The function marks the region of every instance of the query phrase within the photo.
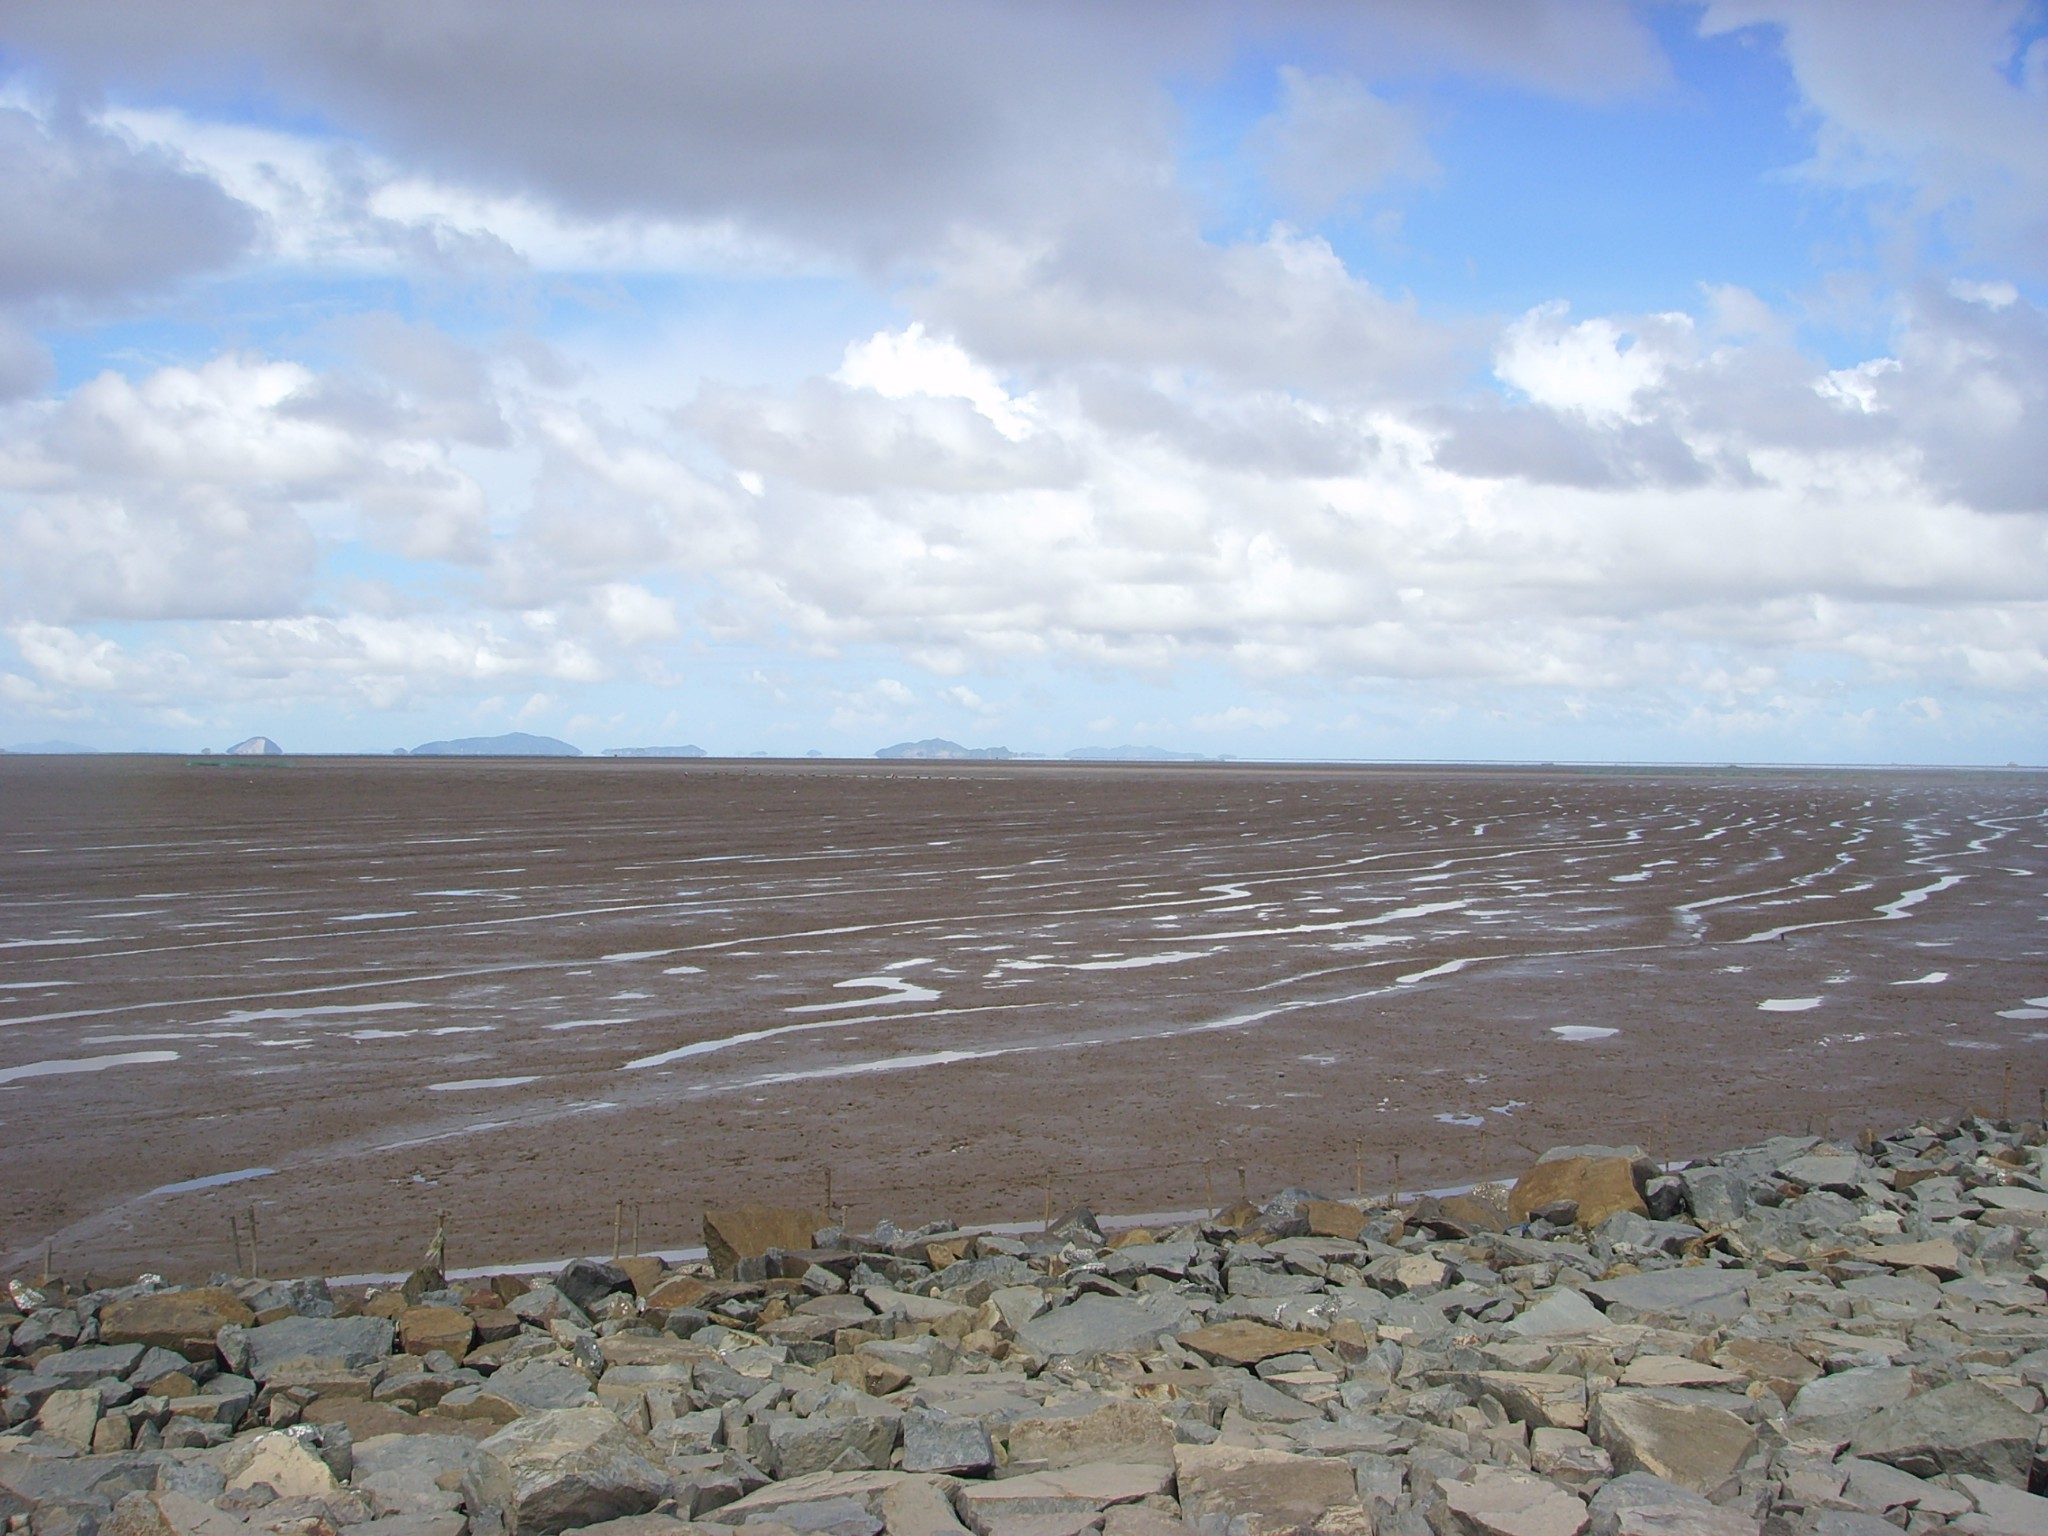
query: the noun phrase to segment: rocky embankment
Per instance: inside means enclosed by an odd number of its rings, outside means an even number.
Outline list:
[[[576,1260],[550,1281],[451,1285],[431,1269],[383,1292],[224,1277],[194,1289],[142,1283],[80,1294],[16,1283],[1,1374],[0,1517],[31,1536],[526,1536],[592,1528],[610,1536],[879,1536],[1265,1535],[1297,1531],[1415,1536],[1883,1536],[1944,1530],[2048,1536],[2041,1439],[2048,1364],[2048,1180],[2041,1127],[1971,1119],[1844,1146],[1791,1137],[1662,1175],[1634,1149],[1559,1148],[1507,1189],[1393,1208],[1293,1192],[1176,1230],[1105,1235],[1085,1211],[1030,1239],[884,1226],[856,1237],[799,1210],[708,1213],[711,1265],[673,1271],[654,1259]]]

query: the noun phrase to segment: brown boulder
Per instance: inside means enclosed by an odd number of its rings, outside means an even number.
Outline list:
[[[1562,1200],[1576,1203],[1578,1225],[1590,1228],[1623,1210],[1647,1217],[1648,1211],[1638,1184],[1634,1160],[1623,1156],[1576,1156],[1540,1162],[1520,1176],[1509,1196],[1508,1215],[1513,1224],[1527,1220],[1532,1213]]]
[[[1180,1345],[1215,1363],[1248,1367],[1270,1357],[1302,1351],[1321,1340],[1319,1336],[1286,1330],[1246,1319],[1235,1319],[1182,1334],[1176,1339]]]
[[[748,1206],[704,1212],[702,1221],[705,1244],[716,1275],[731,1278],[740,1259],[763,1255],[770,1249],[811,1249],[814,1233],[831,1224],[825,1212],[806,1208]]]
[[[215,1355],[215,1339],[221,1328],[231,1325],[247,1327],[255,1323],[255,1314],[226,1288],[206,1287],[141,1296],[110,1303],[100,1311],[100,1341],[104,1344],[138,1343],[174,1352],[194,1361],[210,1361]]]
[[[458,1307],[417,1306],[406,1309],[397,1319],[399,1340],[404,1354],[423,1355],[440,1349],[459,1360],[469,1351],[474,1340],[475,1326],[470,1315]]]
[[[1349,1205],[1335,1201],[1311,1200],[1304,1203],[1303,1214],[1308,1223],[1310,1235],[1337,1238],[1355,1242],[1362,1233],[1366,1224],[1366,1218],[1363,1212]]]

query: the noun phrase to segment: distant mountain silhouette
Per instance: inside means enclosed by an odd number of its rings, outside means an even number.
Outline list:
[[[283,756],[282,748],[270,738],[258,734],[226,749],[227,755],[258,756]]]
[[[98,749],[71,742],[59,740],[47,740],[38,742],[16,744],[5,749],[9,754],[36,755],[97,755]]]
[[[1213,761],[1218,760],[1203,754],[1161,748],[1153,746],[1124,745],[1116,747],[1083,747],[1072,749],[1063,755],[1070,761],[1157,761],[1180,762]]]
[[[946,760],[1010,760],[1020,755],[1005,747],[969,748],[943,738],[930,738],[922,741],[901,743],[878,750],[874,756],[883,759]]]
[[[619,758],[701,758],[707,755],[703,749],[694,745],[675,746],[621,747],[603,749],[602,756]]]
[[[457,755],[462,756],[534,756],[567,757],[583,755],[579,748],[555,738],[518,732],[498,736],[467,738],[429,742],[413,748],[410,755],[421,756]]]

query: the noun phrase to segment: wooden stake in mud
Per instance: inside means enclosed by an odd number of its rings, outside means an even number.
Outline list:
[[[436,1233],[428,1248],[425,1258],[426,1266],[438,1271],[445,1267],[445,1248],[446,1226],[448,1214],[445,1210],[436,1212],[437,1224]]]
[[[257,1220],[255,1207],[252,1202],[247,1211],[248,1234],[249,1272],[252,1278],[259,1274],[257,1240]]]
[[[1401,1177],[1401,1159],[1398,1150],[1393,1156],[1394,1187],[1393,1192],[1393,1202],[1397,1207],[1400,1203],[1402,1182]]]
[[[238,1219],[231,1213],[229,1217],[233,1255],[233,1272],[239,1276],[242,1272],[242,1254],[240,1233]]]
[[[622,1254],[622,1237],[624,1206],[624,1201],[615,1201],[614,1240],[612,1259],[616,1261]]]
[[[1363,1141],[1356,1141],[1354,1145],[1354,1196],[1363,1199]]]
[[[637,1202],[633,1206],[633,1211],[631,1231],[631,1252],[634,1257],[638,1257],[641,1253],[640,1230],[641,1205]]]
[[[52,1277],[53,1259],[53,1240],[46,1238],[45,1257],[42,1273],[42,1282],[46,1287]]]
[[[1245,1166],[1241,1165],[1237,1168],[1240,1184],[1240,1198],[1243,1203],[1249,1204],[1248,1179],[1248,1172]]]
[[[1042,1232],[1049,1233],[1053,1206],[1053,1180],[1048,1176],[1045,1187],[1044,1194]]]
[[[2010,1104],[2013,1070],[2011,1063],[2007,1063],[2004,1069],[2000,1117],[2001,1121],[2010,1121]]]
[[[1478,1148],[1478,1166],[1476,1170],[1483,1178],[1485,1171],[1489,1128],[1482,1122]]]
[[[824,1208],[829,1215],[834,1207],[833,1193],[834,1175],[832,1168],[828,1166],[825,1171],[825,1185]]]
[[[1203,1167],[1205,1190],[1205,1203],[1212,1219],[1217,1213],[1213,1190],[1213,1178],[1211,1165],[1205,1161]],[[2043,1089],[2044,1102],[2048,1102],[2048,1089]]]

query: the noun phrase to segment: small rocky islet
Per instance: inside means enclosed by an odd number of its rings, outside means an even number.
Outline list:
[[[1338,1200],[1295,1189],[1169,1230],[1106,1232],[1083,1210],[1028,1236],[960,1232],[946,1223],[852,1234],[801,1208],[706,1212],[707,1264],[577,1259],[551,1278],[452,1282],[430,1267],[387,1289],[217,1276],[207,1286],[11,1284],[0,1369],[0,1519],[23,1536],[734,1536],[1174,1536],[1754,1536],[2047,1535],[2048,1137],[2041,1125],[1974,1117],[1843,1143],[1789,1136],[1667,1171],[1631,1147],[1558,1147],[1515,1181],[1447,1198]]]

